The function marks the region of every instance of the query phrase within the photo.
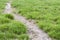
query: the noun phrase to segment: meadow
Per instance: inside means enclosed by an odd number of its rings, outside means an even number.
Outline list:
[[[20,40],[28,40],[27,30],[26,26],[22,23],[18,21],[14,20],[14,19],[13,15],[9,14],[4,14],[4,12],[3,12],[7,2],[9,1],[7,0],[0,0],[0,40],[17,40],[15,39]]]
[[[7,0],[0,0],[0,13],[3,12],[3,8],[4,10],[6,3],[9,1]]]
[[[47,33],[53,40],[55,39],[56,40],[60,40],[60,0],[59,1],[57,0],[19,0],[15,1],[17,0],[12,0],[12,7],[15,8],[16,8],[16,12],[19,14],[21,14],[21,15],[26,17],[27,19],[31,19],[35,20],[35,22],[39,27],[41,29]]]

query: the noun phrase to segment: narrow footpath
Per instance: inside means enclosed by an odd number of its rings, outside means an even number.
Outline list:
[[[31,21],[28,20],[24,17],[20,15],[12,13],[11,3],[7,3],[6,7],[5,8],[4,13],[8,13],[9,14],[10,13],[14,16],[15,20],[19,21],[23,23],[24,23],[24,26],[25,24],[28,30],[26,31],[28,31],[27,34],[28,34],[30,39],[28,40],[51,40],[51,39],[45,32],[38,28],[39,27],[35,24],[33,23],[35,22]]]

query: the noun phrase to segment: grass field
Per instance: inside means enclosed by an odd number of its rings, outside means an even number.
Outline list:
[[[48,33],[51,38],[53,39],[60,40],[60,1],[56,0],[16,0],[18,1],[14,0],[13,0],[12,5],[15,9],[16,7],[16,12],[24,16],[28,19],[32,19],[36,21],[36,23],[39,27],[39,28],[43,29],[46,33]]]
[[[5,14],[5,15],[0,15],[0,40],[16,40],[14,39],[23,40],[28,40],[28,35],[26,33],[27,31],[26,26],[25,26],[20,22],[13,20],[10,18],[7,17],[9,16],[4,16],[7,15],[11,15],[9,14]]]
[[[13,15],[9,14],[2,14],[2,13],[4,10],[5,6],[8,1],[9,0],[0,0],[0,40],[17,40],[15,39],[20,40],[28,40],[27,30],[25,25],[23,25],[23,23],[16,21],[14,19]]]
[[[0,14],[2,12],[5,6],[8,1],[9,0],[0,0]]]

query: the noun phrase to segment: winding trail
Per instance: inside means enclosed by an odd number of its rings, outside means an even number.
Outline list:
[[[51,40],[51,39],[45,32],[38,28],[39,27],[35,24],[33,23],[35,22],[31,21],[28,20],[24,17],[20,15],[16,14],[13,13],[12,15],[14,16],[15,20],[20,21],[25,24],[28,30],[28,32],[27,32],[30,38],[29,40]],[[5,11],[3,12],[8,13],[12,13],[11,3],[7,3],[6,8],[5,6]]]

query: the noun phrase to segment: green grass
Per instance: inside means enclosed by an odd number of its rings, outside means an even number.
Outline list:
[[[17,40],[15,39],[20,40],[28,40],[29,38],[27,34],[27,30],[26,26],[22,23],[15,20],[14,19],[13,15],[9,14],[1,14],[5,12],[3,12],[7,2],[9,1],[7,0],[0,0],[0,40]]]
[[[5,14],[0,14],[0,40],[13,40],[17,39],[18,40],[28,40],[29,38],[27,34],[27,29],[25,25],[23,25],[23,23],[13,20],[12,20],[9,18],[8,18],[4,16],[8,14],[3,15]],[[10,15],[10,14],[9,13],[9,15]]]
[[[39,28],[43,29],[46,33],[48,33],[51,38],[53,39],[60,40],[60,1],[56,0],[16,0],[18,1],[14,0],[13,0],[12,5],[15,9],[16,8],[17,13],[18,13],[24,16],[28,19],[32,19],[36,21],[36,23],[39,27]]]
[[[6,14],[3,16],[12,20],[14,19],[14,18],[12,14]]]
[[[0,0],[0,13],[2,13],[4,9],[6,4],[8,1],[9,0]]]

